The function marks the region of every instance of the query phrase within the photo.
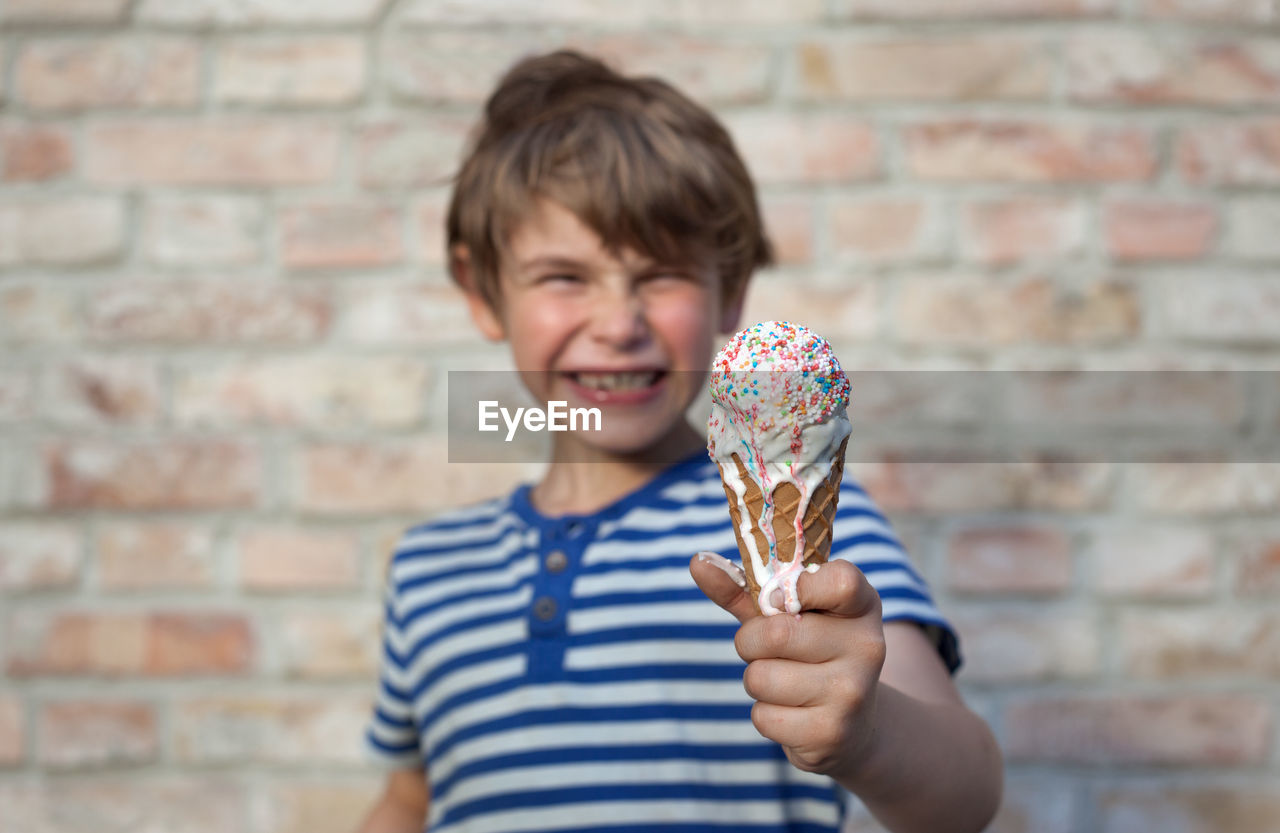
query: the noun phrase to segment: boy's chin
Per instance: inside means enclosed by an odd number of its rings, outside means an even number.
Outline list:
[[[647,462],[670,463],[687,456],[690,450],[686,447],[677,447],[668,440],[668,433],[655,433],[650,425],[648,431],[613,430],[594,432],[579,432],[574,438],[574,444],[584,451],[605,457],[621,459],[633,459],[642,458]]]

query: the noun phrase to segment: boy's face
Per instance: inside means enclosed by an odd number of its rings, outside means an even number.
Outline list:
[[[501,310],[495,312],[471,293],[471,311],[486,337],[509,340],[516,365],[526,386],[540,401],[563,400],[570,407],[596,407],[602,411],[601,431],[579,432],[573,439],[609,453],[634,454],[655,446],[684,424],[684,413],[702,385],[712,357],[716,333],[735,329],[740,305],[723,305],[719,280],[713,269],[682,264],[659,264],[629,248],[612,255],[595,232],[561,204],[544,200],[513,234],[500,271]]]

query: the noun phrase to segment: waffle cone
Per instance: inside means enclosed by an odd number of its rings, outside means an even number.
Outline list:
[[[801,556],[804,564],[823,564],[828,559],[832,542],[832,532],[837,506],[847,444],[847,437],[840,445],[827,479],[814,488],[803,520],[804,538],[804,551]],[[794,560],[796,545],[795,522],[800,506],[800,492],[793,483],[783,482],[776,486],[773,493],[774,505],[773,530],[777,544],[775,552],[780,562],[788,563]],[[770,550],[761,525],[764,497],[758,485],[750,476],[738,454],[734,453],[732,459],[738,470],[738,475],[746,487],[745,504],[750,515],[751,531],[758,552],[764,555]],[[735,494],[726,481],[724,486],[750,594],[757,602],[762,584],[768,580],[768,576],[756,576],[749,553],[742,536],[740,508]]]

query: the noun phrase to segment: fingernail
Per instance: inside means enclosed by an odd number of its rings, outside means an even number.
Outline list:
[[[780,610],[784,608],[785,602],[785,595],[781,589],[774,589],[770,596],[770,604],[776,609]]]
[[[702,551],[695,554],[699,561],[712,564],[730,576],[737,586],[746,589],[745,575],[740,567],[717,553],[706,551]]]

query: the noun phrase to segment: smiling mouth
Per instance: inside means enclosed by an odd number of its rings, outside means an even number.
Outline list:
[[[590,390],[605,392],[634,391],[649,389],[659,381],[667,372],[658,370],[647,371],[601,372],[571,372],[567,374],[572,381]]]

